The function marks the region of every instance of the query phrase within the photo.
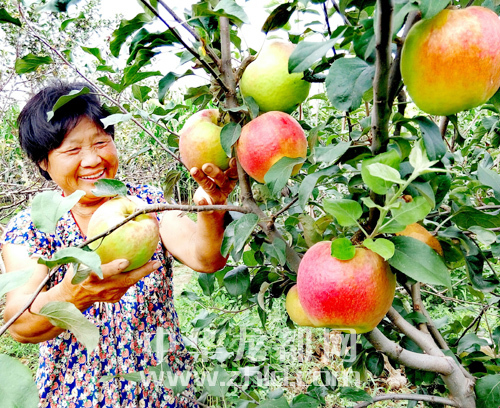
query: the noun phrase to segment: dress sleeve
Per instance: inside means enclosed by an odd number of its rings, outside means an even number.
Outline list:
[[[29,256],[33,255],[50,257],[54,251],[55,240],[53,236],[42,232],[35,227],[31,218],[31,210],[27,209],[18,214],[11,220],[7,226],[4,234],[0,240],[0,250],[4,243],[7,243],[27,246]]]

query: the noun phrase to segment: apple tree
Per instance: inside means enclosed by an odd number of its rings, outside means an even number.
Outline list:
[[[237,144],[247,125],[260,119],[263,110],[286,110],[300,125],[307,139],[307,154],[283,154],[268,166],[260,183],[239,164],[239,184],[232,205],[195,207],[180,204],[151,208],[150,212],[180,209],[190,212],[225,209],[231,213],[221,251],[231,257],[231,266],[200,279],[211,294],[216,283],[234,297],[241,307],[256,307],[265,327],[267,314],[276,299],[298,291],[288,310],[287,326],[297,323],[356,332],[356,344],[350,349],[351,367],[380,376],[384,369],[384,355],[393,366],[403,366],[415,393],[370,395],[360,388],[331,386],[326,379],[309,387],[306,394],[290,403],[278,393],[263,401],[251,401],[262,406],[321,406],[330,393],[350,400],[359,408],[387,399],[415,401],[466,408],[500,406],[499,343],[500,339],[498,259],[500,255],[500,226],[499,125],[500,121],[499,76],[500,40],[495,26],[500,7],[494,0],[299,0],[275,3],[261,29],[269,39],[275,35],[294,46],[288,56],[278,50],[262,59],[264,50],[245,46],[240,31],[251,23],[248,11],[253,3],[230,0],[198,1],[179,15],[163,0],[140,0],[145,12],[120,22],[98,48],[75,44],[74,53],[83,51],[95,59],[95,68],[84,74],[79,65],[84,61],[62,51],[56,41],[45,41],[39,56],[20,55],[16,67],[38,68],[55,63],[63,64],[94,86],[112,113],[108,123],[133,122],[148,134],[152,148],[166,152],[180,170],[179,138],[188,105],[193,112],[210,108],[219,110],[220,145],[229,158],[249,154]],[[353,283],[339,287],[334,299],[312,298],[312,302],[347,302],[346,292],[350,293],[354,323],[349,327],[315,318],[304,302],[310,289],[297,278],[302,259],[310,248],[323,241],[328,242],[329,257],[353,273]],[[369,294],[351,289],[366,285],[363,262],[355,260],[361,251],[371,251],[397,280],[397,290],[375,285]],[[427,36],[451,13],[474,13],[477,5],[490,16],[464,35],[453,29],[434,45]],[[62,263],[77,262],[99,271],[96,255],[74,247],[54,259],[41,261],[52,267]],[[376,297],[389,301],[384,319],[361,331],[361,310]],[[22,31],[34,28],[22,2],[17,9],[0,8],[0,21]],[[428,307],[442,301],[449,307],[460,301],[472,307],[465,317],[446,323]],[[188,88],[183,94],[184,105],[170,101],[175,82],[197,74],[207,79],[203,85]],[[161,54],[172,54],[188,65],[182,72],[152,68]],[[76,313],[63,304],[46,311],[57,324],[66,324]],[[70,18],[74,0],[49,1],[46,11]],[[276,87],[283,74],[299,78],[286,84],[291,96],[276,97]],[[0,281],[1,294],[22,283],[24,272]],[[87,329],[79,329],[80,340],[91,348],[97,340],[91,328]],[[35,210],[61,199],[47,193],[32,204]],[[251,135],[259,143],[270,137],[264,124]],[[270,151],[262,148],[250,154],[250,162],[266,157]],[[52,208],[70,208],[79,197],[70,197]],[[111,195],[117,194],[117,182],[101,186]],[[323,270],[318,270],[310,284],[321,286]],[[274,100],[285,103],[285,108],[262,108]],[[205,313],[199,327],[207,327],[214,321]],[[222,396],[228,387],[208,388],[216,396]],[[288,72],[277,74],[272,64],[285,65]],[[118,57],[127,58],[125,69],[119,68]],[[268,88],[257,80],[269,74]],[[61,216],[54,210],[48,228]],[[158,102],[145,109],[145,102],[153,97]],[[248,406],[248,399],[239,399],[235,406]],[[450,67],[441,62],[440,57],[452,59]],[[468,57],[458,54],[464,42]],[[219,367],[217,373],[226,380],[227,373]],[[57,103],[62,104],[78,94],[72,94]],[[61,32],[67,30],[67,19],[62,21]],[[476,40],[486,49],[470,46]],[[311,91],[296,99],[311,84]],[[285,137],[277,145],[286,145]]]

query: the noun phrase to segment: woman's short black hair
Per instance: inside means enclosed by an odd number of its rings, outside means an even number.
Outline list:
[[[47,159],[50,151],[60,146],[65,136],[76,127],[83,117],[87,117],[108,134],[114,137],[114,129],[112,125],[105,128],[101,120],[110,114],[103,108],[95,91],[89,84],[78,82],[72,83],[55,82],[43,89],[30,99],[22,110],[17,120],[19,131],[19,140],[22,148],[28,156],[38,167],[41,173],[47,180],[51,179],[48,173],[40,168],[40,164]],[[54,116],[48,121],[48,112],[52,111],[54,106],[60,97],[66,95],[75,90],[79,91],[85,87],[89,88],[90,93],[80,95],[65,104],[54,112]]]

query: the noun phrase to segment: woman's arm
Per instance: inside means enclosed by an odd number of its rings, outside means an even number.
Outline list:
[[[140,268],[127,272],[121,272],[130,264],[125,260],[116,260],[102,266],[103,276],[102,280],[93,274],[80,284],[75,285],[71,283],[73,272],[71,266],[62,281],[48,290],[44,289],[36,298],[29,310],[25,311],[10,327],[9,331],[15,340],[25,343],[36,343],[52,339],[65,330],[55,327],[44,317],[36,315],[48,302],[59,301],[72,302],[82,312],[96,302],[118,302],[128,288],[160,266],[160,262],[150,262]],[[4,244],[2,253],[7,273],[28,268],[34,268],[34,272],[28,283],[8,293],[6,299],[6,306],[4,312],[4,321],[8,321],[23,308],[39,285],[49,272],[46,266],[38,264],[35,258],[30,258],[26,247],[22,245]]]
[[[196,224],[186,216],[181,216],[180,211],[169,211],[164,214],[160,228],[160,234],[163,242],[168,251],[177,259],[194,270],[201,272],[214,272],[222,268],[226,264],[227,258],[223,257],[220,252],[224,231],[224,211],[206,211],[198,212]],[[224,172],[214,165],[209,163],[204,165],[202,170],[195,168],[191,169],[191,174],[200,186],[193,199],[197,205],[225,204],[228,196],[234,188],[237,178],[236,162],[233,158],[230,163],[230,168]]]

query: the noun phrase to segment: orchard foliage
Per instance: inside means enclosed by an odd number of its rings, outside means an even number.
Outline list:
[[[264,185],[253,181],[240,169],[240,182],[231,207],[233,220],[227,227],[221,252],[231,256],[231,265],[214,274],[199,276],[203,292],[209,296],[224,290],[239,308],[257,307],[263,328],[274,303],[296,283],[298,266],[303,254],[316,242],[346,238],[333,248],[335,258],[348,259],[356,244],[370,249],[388,260],[399,286],[391,310],[375,330],[357,337],[357,345],[350,350],[355,359],[344,364],[358,371],[380,376],[384,369],[384,353],[394,366],[404,365],[406,375],[418,392],[403,398],[464,407],[500,407],[500,339],[498,259],[500,252],[500,185],[498,149],[500,145],[500,93],[475,109],[446,117],[432,117],[414,107],[405,91],[400,72],[401,47],[411,26],[420,19],[430,19],[447,6],[462,7],[479,4],[500,14],[499,1],[397,0],[296,0],[272,5],[262,30],[269,37],[277,35],[297,45],[288,62],[289,72],[304,72],[304,80],[314,84],[307,100],[293,114],[307,134],[308,152],[305,160],[282,158],[266,173]],[[61,38],[67,38],[86,17],[74,0],[60,0],[19,6],[7,5],[0,10],[0,23],[11,31],[30,35],[41,40],[37,49],[22,49],[15,63],[16,74],[29,76],[31,72],[51,74],[55,63],[64,66],[95,86],[112,114],[106,123],[134,122],[148,134],[147,150],[167,150],[179,172],[177,132],[187,118],[186,113],[214,107],[231,119],[221,131],[221,144],[231,157],[242,127],[260,113],[255,100],[242,97],[237,83],[259,49],[247,48],[239,33],[250,21],[248,13],[253,1],[199,1],[178,15],[164,2],[141,0],[145,11],[116,25],[109,38],[103,38],[98,47],[89,47],[77,40],[66,47],[37,28],[34,16],[38,13],[59,28]],[[364,406],[388,396],[369,395],[361,389],[332,386],[322,374],[322,382],[312,384],[306,393],[289,403],[278,391],[260,406],[320,406],[331,393]],[[95,330],[71,322],[82,322],[78,311],[64,305],[51,305],[41,312],[73,331],[88,348],[95,346]],[[0,401],[23,397],[17,390],[24,385],[3,377],[7,371],[26,379],[18,362],[0,358]],[[35,210],[54,208],[41,223],[51,228],[76,197],[61,198],[46,192],[32,203]],[[443,257],[418,240],[395,234],[417,221],[437,236],[444,251]],[[40,260],[51,267],[72,261],[99,270],[92,253],[79,248],[67,248],[50,260]],[[219,383],[205,385],[204,391],[221,398],[228,392],[228,372],[235,367],[227,357],[215,370]],[[173,84],[195,74],[207,78],[204,84],[184,90],[182,105],[171,100]],[[227,331],[229,319],[220,324],[216,314],[204,309],[192,323],[198,329],[213,327],[220,333]],[[427,309],[442,302],[452,310],[459,302],[471,305],[470,312],[454,321]],[[30,271],[15,272],[0,279],[0,294],[25,282]],[[183,64],[178,72],[157,64],[160,54],[174,54]],[[164,383],[182,393],[182,388],[168,372]],[[173,171],[168,176],[167,191],[180,177]],[[100,186],[110,195],[116,194],[117,185]],[[249,406],[243,391],[235,406]],[[300,172],[292,176],[292,169],[303,160]],[[184,205],[184,211],[201,211]],[[119,60],[127,60],[121,70]]]

